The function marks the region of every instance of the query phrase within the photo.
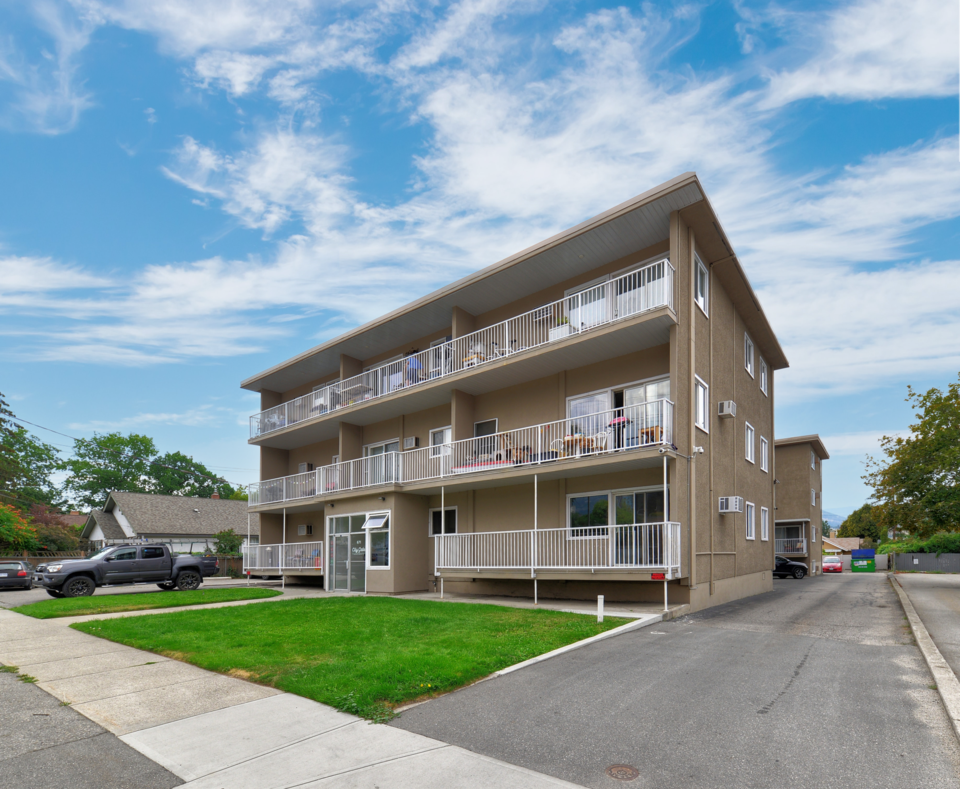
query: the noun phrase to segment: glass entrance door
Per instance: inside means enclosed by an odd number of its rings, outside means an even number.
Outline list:
[[[333,591],[365,592],[366,552],[366,535],[362,528],[366,518],[364,514],[330,517],[328,530],[331,535],[331,564],[333,568]]]
[[[348,580],[350,551],[349,550],[349,535],[336,535],[333,537],[334,545],[334,590],[347,591],[349,590]]]

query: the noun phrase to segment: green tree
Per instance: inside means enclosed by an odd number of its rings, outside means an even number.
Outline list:
[[[54,474],[63,469],[59,449],[42,441],[22,427],[18,426],[12,429],[6,439],[8,447],[12,450],[14,459],[13,475],[8,488],[22,500],[54,507],[64,504],[62,491],[53,479]]]
[[[237,500],[248,501],[248,492],[241,487],[236,489],[228,498],[233,500]]]
[[[232,528],[217,533],[213,536],[216,541],[214,549],[216,554],[221,555],[234,554],[238,553],[245,537],[238,534]]]
[[[869,538],[877,543],[885,533],[876,516],[876,507],[866,504],[851,513],[842,523],[838,532],[838,537],[854,537]]]
[[[63,486],[73,500],[88,509],[101,507],[110,491],[120,491],[150,493],[154,485],[151,472],[151,463],[157,452],[153,440],[145,435],[135,434],[124,436],[117,432],[102,435],[95,433],[91,439],[76,439],[74,443],[74,457],[65,461],[64,466],[70,473]]]
[[[209,498],[215,493],[219,493],[222,498],[232,498],[237,489],[217,476],[201,463],[180,452],[171,452],[154,458],[150,466],[150,473],[153,483],[151,492],[167,495],[178,495],[205,498]]]
[[[823,537],[830,537],[831,526],[829,522],[825,519],[822,519],[821,528],[821,532]]]
[[[882,458],[868,458],[865,480],[873,489],[876,517],[885,532],[889,529],[904,530],[915,536],[928,536],[940,531],[955,531],[960,529],[960,375],[958,381],[950,384],[944,392],[934,387],[922,394],[909,387],[906,401],[914,405],[917,422],[910,426],[910,435],[905,438],[884,436],[881,442]]]
[[[0,503],[0,550],[17,552],[37,550],[38,545],[36,527],[25,519],[19,510],[10,505]]]
[[[11,419],[13,415],[4,398],[0,392],[0,489],[12,491],[14,478],[16,473],[17,463],[16,457],[10,444],[10,437],[15,426]]]
[[[71,551],[78,550],[81,544],[80,533],[83,529],[72,527],[63,520],[61,514],[51,507],[40,504],[34,504],[30,509],[30,520],[35,526],[40,550],[52,551]]]

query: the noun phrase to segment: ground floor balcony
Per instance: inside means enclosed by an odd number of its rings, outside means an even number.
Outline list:
[[[329,465],[307,472],[255,483],[248,488],[248,505],[252,508],[268,505],[304,504],[335,495],[378,488],[407,489],[425,492],[431,485],[468,486],[502,478],[540,473],[562,475],[564,468],[582,468],[594,461],[599,468],[603,461],[627,461],[643,454],[641,450],[672,446],[674,404],[668,399],[661,399],[600,412],[500,432],[495,434],[402,452],[392,452]]]
[[[807,540],[804,538],[775,538],[775,553],[781,555],[801,555],[805,556],[807,553]]]
[[[588,527],[435,535],[435,576],[495,573],[500,577],[535,577],[539,574],[582,572],[593,574],[622,573],[648,573],[654,580],[670,580],[680,576],[681,560],[681,525],[677,521]]]
[[[285,570],[308,571],[314,574],[322,574],[325,551],[325,542],[321,541],[255,545],[243,550],[243,570],[252,572],[279,573]]]

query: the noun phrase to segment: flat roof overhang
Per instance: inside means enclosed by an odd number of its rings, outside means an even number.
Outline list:
[[[361,497],[399,493],[415,495],[439,495],[442,487],[446,492],[506,487],[531,483],[535,474],[541,480],[583,477],[615,472],[661,467],[664,457],[677,457],[673,450],[660,454],[658,447],[620,451],[579,459],[567,459],[470,474],[456,474],[439,479],[401,485],[395,483],[346,491],[307,499],[266,504],[250,508],[251,513],[278,513],[286,509],[288,514],[323,509],[328,503]]]
[[[553,284],[569,280],[670,238],[670,213],[680,210],[696,234],[698,249],[730,293],[758,347],[774,370],[789,365],[696,174],[689,171],[590,219],[346,333],[244,380],[240,387],[253,391],[268,390],[281,393],[335,374],[340,370],[340,354],[363,360],[449,327],[454,306],[477,316],[504,305],[507,293],[511,302],[540,291]]]
[[[407,389],[403,388],[379,398],[346,406],[249,440],[253,445],[289,449],[339,437],[339,422],[364,426],[450,403],[452,390],[456,389],[471,395],[478,395],[539,379],[566,370],[580,367],[668,343],[671,326],[678,322],[671,308],[663,307],[654,311],[602,326],[551,344],[508,355],[498,361],[472,368]]]

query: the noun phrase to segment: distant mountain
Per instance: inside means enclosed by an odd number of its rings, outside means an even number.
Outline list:
[[[839,529],[840,526],[845,519],[846,515],[841,516],[829,511],[823,511],[822,516],[830,524],[831,528]]]

